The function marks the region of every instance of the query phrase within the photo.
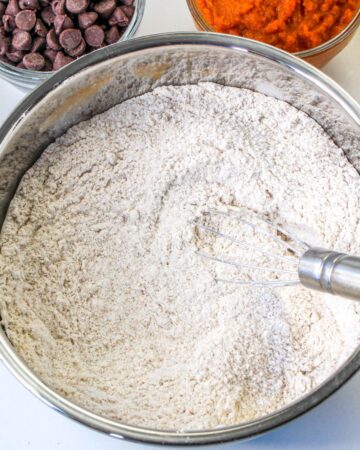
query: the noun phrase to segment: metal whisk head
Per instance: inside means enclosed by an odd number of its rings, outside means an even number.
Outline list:
[[[268,273],[275,274],[275,279],[262,279],[256,276],[254,280],[217,278],[218,281],[242,285],[269,287],[277,287],[292,286],[300,284],[298,269],[299,259],[310,247],[309,245],[279,226],[250,212],[231,209],[224,211],[216,209],[211,209],[205,213],[203,218],[211,224],[196,223],[199,232],[212,235],[216,238],[230,242],[239,249],[244,250],[252,255],[252,259],[255,263],[239,261],[225,256],[199,250],[198,254],[202,257],[224,265],[231,266],[241,271],[250,271],[255,274]],[[253,244],[249,238],[239,237],[235,232],[227,233],[212,224],[213,220],[217,216],[224,217],[235,225],[238,230],[246,228],[252,231],[254,236],[261,237],[272,244],[271,249],[265,242],[263,246]],[[266,265],[255,264],[261,257],[262,260],[266,259]]]
[[[229,208],[224,211],[216,209],[210,210],[204,214],[202,223],[196,222],[197,231],[214,238],[209,252],[201,250],[197,252],[201,257],[218,263],[222,266],[232,266],[237,272],[242,274],[242,278],[229,278],[217,277],[218,281],[246,286],[279,287],[302,285],[310,289],[354,299],[360,301],[360,257],[353,256],[326,249],[312,247],[282,227],[258,216],[254,213],[233,208]],[[241,261],[235,258],[229,257],[230,251],[236,251],[236,247],[244,250]],[[226,256],[217,253],[217,240],[225,241],[220,248],[225,250]],[[223,229],[225,222],[231,224],[229,233]],[[259,273],[267,273],[267,279],[258,278]],[[217,227],[215,217],[223,219]],[[252,240],[256,239],[260,244],[254,245]],[[262,264],[256,264],[261,258]],[[250,232],[244,233],[245,228]],[[251,255],[249,263],[247,257]]]

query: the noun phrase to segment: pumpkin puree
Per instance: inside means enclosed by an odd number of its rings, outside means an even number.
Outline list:
[[[291,52],[306,50],[322,44],[341,32],[352,19],[360,4],[360,0],[195,0],[200,12],[205,20],[215,31],[237,35],[261,41]]]

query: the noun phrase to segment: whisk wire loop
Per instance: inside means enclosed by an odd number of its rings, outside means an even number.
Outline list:
[[[254,244],[249,243],[232,235],[224,233],[213,227],[197,223],[196,226],[201,230],[232,242],[241,248],[257,252],[270,259],[295,266],[292,270],[281,267],[266,267],[244,262],[239,262],[223,256],[213,255],[200,251],[196,253],[203,258],[240,269],[264,272],[271,274],[287,274],[297,277],[293,279],[246,280],[216,278],[218,282],[222,282],[245,286],[272,287],[272,288],[290,286],[295,286],[301,284],[298,274],[298,269],[299,259],[310,246],[279,226],[273,224],[267,220],[259,217],[254,214],[256,221],[264,224],[276,233],[269,231],[259,225],[247,219],[246,213],[251,214],[250,212],[240,213],[231,209],[224,211],[217,209],[211,209],[204,214],[209,216],[216,215],[220,215],[236,221],[240,224],[250,228],[255,233],[260,234],[270,239],[277,244],[279,249],[285,251],[290,252],[293,256],[287,256],[278,254]],[[301,251],[295,246],[302,247]]]
[[[283,287],[301,285],[300,281],[292,280],[285,280],[263,281],[254,281],[234,280],[224,279],[218,278],[217,281],[220,282],[229,283],[243,286],[266,287]]]
[[[229,212],[219,211],[221,210],[212,209],[211,211],[215,214],[222,215],[236,220],[240,223],[250,228],[255,232],[263,235],[271,239],[283,247],[292,252],[298,256],[302,255],[303,251],[300,251],[288,242],[285,241],[276,235],[272,233],[265,230],[251,222],[245,219],[241,214],[237,213],[230,214]],[[287,231],[284,230],[277,226],[275,226],[269,222],[263,219],[258,218],[256,219],[270,226],[288,238],[302,245],[306,246],[308,245],[299,240],[294,240]]]
[[[230,235],[220,232],[214,228],[202,225],[203,224],[197,224],[197,227],[205,231],[215,235],[233,242],[237,244],[240,248],[249,249],[256,251],[270,258],[279,260],[284,262],[293,264],[298,265],[298,260],[294,258],[283,256],[276,254],[271,253],[258,246],[256,246],[240,240]]]
[[[296,271],[278,268],[273,268],[265,267],[254,265],[240,263],[222,258],[214,256],[201,252],[197,252],[198,255],[204,258],[215,261],[221,263],[229,265],[242,269],[248,269],[261,271],[266,272],[271,272],[284,273],[289,274],[296,275],[299,273]]]

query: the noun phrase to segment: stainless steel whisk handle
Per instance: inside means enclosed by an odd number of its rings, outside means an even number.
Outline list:
[[[360,300],[360,257],[351,256],[346,254],[327,250],[320,248],[312,248],[303,254],[299,261],[298,271],[300,282],[306,287],[328,293],[356,300]]]

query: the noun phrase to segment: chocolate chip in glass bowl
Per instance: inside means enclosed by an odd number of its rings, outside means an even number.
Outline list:
[[[11,16],[15,16],[20,10],[17,0],[9,0],[9,1],[6,8],[5,13],[6,14]]]
[[[0,35],[0,56],[4,56],[8,50],[10,46],[10,39],[7,37],[1,34]]]
[[[39,53],[29,53],[24,56],[22,61],[25,67],[26,68],[32,70],[41,70],[44,68],[45,64],[45,60],[43,56]]]
[[[121,7],[121,8],[128,18],[131,19],[134,13],[135,9],[133,6],[127,6],[125,5]]]
[[[41,17],[45,24],[46,24],[49,26],[53,24],[55,17],[55,15],[51,7],[52,6],[46,6],[41,12]]]
[[[68,55],[72,57],[78,57],[82,56],[85,52],[86,48],[86,43],[84,39],[82,37],[81,40],[80,44],[76,47],[72,49],[69,49],[65,50]]]
[[[46,37],[48,30],[47,28],[41,19],[37,19],[35,26],[35,33],[38,35],[42,37]]]
[[[39,8],[39,4],[38,0],[19,0],[19,6],[21,10],[27,9],[36,10]]]
[[[13,36],[12,41],[11,43],[14,48],[14,49],[23,51],[28,50],[30,50],[32,45],[32,39],[30,33],[26,31],[20,30]]]
[[[16,27],[15,18],[15,17],[10,15],[4,14],[2,18],[3,26],[5,31],[8,33],[12,32]]]
[[[105,38],[105,34],[103,29],[98,25],[92,25],[86,29],[84,33],[85,39],[87,44],[92,47],[97,48],[101,47],[103,43]]]
[[[15,23],[17,27],[18,28],[25,31],[29,31],[33,29],[35,27],[36,21],[36,15],[34,11],[32,10],[23,10],[19,12],[18,12],[15,17]]]
[[[109,19],[108,23],[112,26],[114,25],[123,26],[127,26],[129,23],[129,19],[121,7],[117,7],[114,11]]]
[[[94,10],[100,15],[104,18],[108,18],[111,16],[117,5],[115,0],[103,0],[94,4]]]
[[[56,70],[60,69],[61,68],[75,60],[75,59],[69,56],[64,55],[64,53],[60,51],[59,51],[56,56],[53,65],[53,69]]]
[[[56,30],[52,28],[47,34],[46,37],[46,41],[47,47],[48,47],[53,50],[60,50],[61,48],[58,37],[55,31]]]
[[[98,13],[96,12],[85,12],[78,15],[78,23],[80,28],[85,29],[94,24],[98,18]]]
[[[36,53],[41,51],[45,49],[46,45],[46,39],[42,37],[39,36],[34,39],[32,44],[31,51],[32,53]]]
[[[20,64],[19,67],[32,68],[32,70],[55,70],[81,56],[94,50],[119,41],[134,13],[134,0],[9,0],[7,4],[0,0],[0,56],[3,61],[13,64]],[[27,64],[21,62],[26,54],[32,54],[27,59]],[[44,63],[38,56],[42,56]]]
[[[65,15],[56,15],[55,19],[54,20],[54,28],[57,35],[59,35],[64,29],[73,28],[74,24],[72,20],[69,16]]]
[[[11,62],[16,63],[22,60],[25,54],[24,52],[13,48],[8,52],[6,54],[7,57]]]
[[[44,57],[49,60],[49,61],[54,62],[55,59],[58,52],[55,50],[54,50],[47,48],[43,53]]]
[[[53,0],[51,4],[52,9],[55,15],[63,15],[66,13],[65,2],[67,0]]]
[[[66,7],[69,12],[75,14],[79,14],[85,12],[87,8],[89,3],[88,0],[66,0]]]
[[[75,28],[71,28],[65,30],[61,32],[59,39],[61,46],[66,50],[71,50],[79,46],[81,42],[82,36],[80,30]]]
[[[113,26],[105,32],[105,40],[108,45],[115,43],[119,40],[121,36],[117,26]]]
[[[4,62],[8,64],[13,65],[13,63],[5,56],[7,55],[0,55],[0,61]]]

